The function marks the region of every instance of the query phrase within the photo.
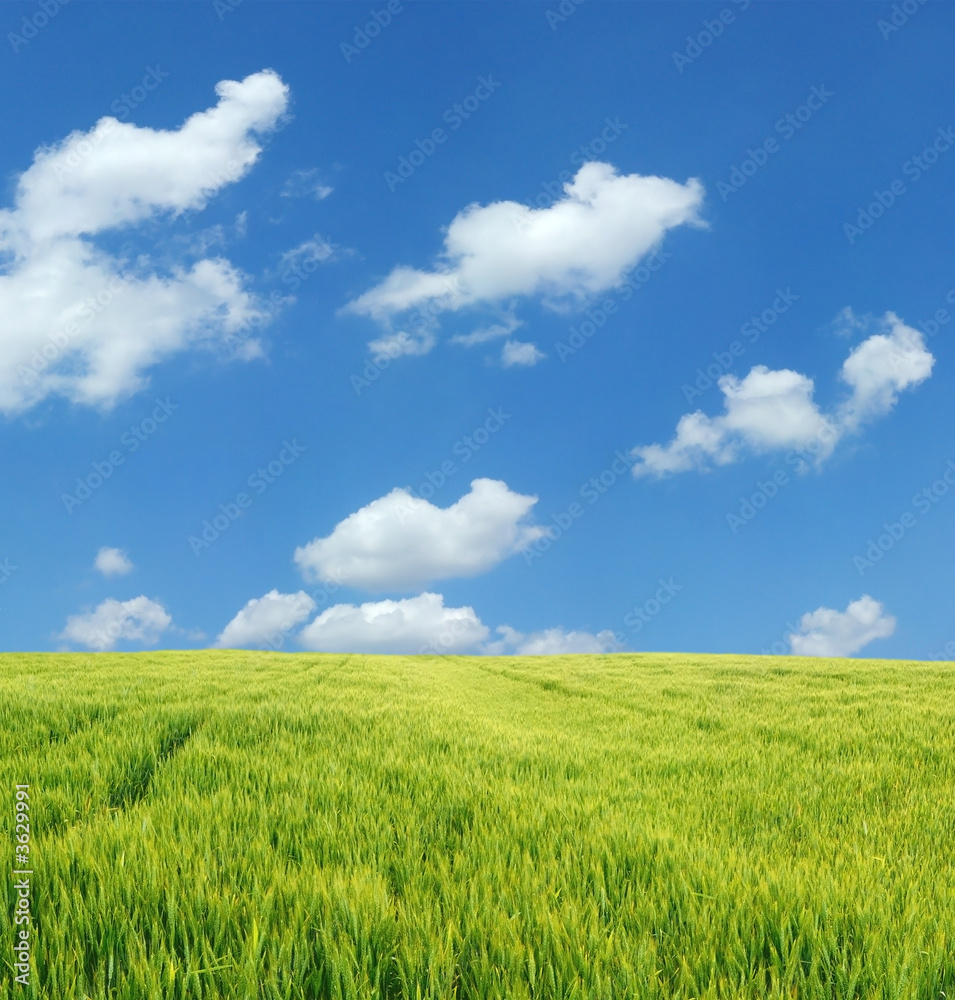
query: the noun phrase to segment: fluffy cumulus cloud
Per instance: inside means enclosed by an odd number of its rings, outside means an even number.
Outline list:
[[[348,304],[344,310],[374,318],[390,329],[398,316],[415,309],[418,332],[407,335],[419,344],[432,343],[438,314],[478,305],[494,305],[519,296],[542,296],[548,303],[582,300],[621,284],[640,258],[658,244],[668,229],[684,224],[698,224],[704,189],[694,178],[683,184],[662,177],[618,174],[611,164],[596,161],[583,164],[574,178],[564,185],[564,197],[548,208],[533,209],[512,201],[468,205],[447,227],[441,259],[433,271],[398,265],[382,282]]]
[[[724,397],[724,413],[711,418],[699,410],[681,417],[674,438],[666,445],[655,444],[633,448],[634,475],[664,475],[736,462],[744,453],[793,449],[813,458],[817,465],[829,457],[839,440],[847,433],[857,432],[863,424],[891,411],[901,391],[919,384],[930,376],[934,360],[919,333],[890,312],[879,323],[883,331],[873,335],[854,348],[840,370],[840,379],[850,388],[850,395],[831,415],[824,414],[813,400],[814,382],[810,377],[787,369],[773,370],[757,365],[743,379],[728,373],[718,381]]]
[[[12,208],[0,210],[0,412],[16,413],[55,393],[79,403],[108,406],[142,387],[147,369],[163,358],[194,344],[220,342],[264,319],[262,311],[236,268],[221,256],[184,261],[160,269],[147,255],[104,251],[94,240],[101,234],[202,208],[221,188],[244,177],[261,153],[263,134],[274,127],[288,104],[288,89],[273,71],[262,71],[239,81],[221,81],[217,86],[218,104],[189,118],[177,130],[157,130],[103,117],[87,132],[78,131],[35,153],[32,165],[17,178]],[[240,354],[249,358],[260,352],[255,338],[243,337]]]
[[[422,652],[453,653],[472,651],[487,637],[489,631],[471,607],[445,608],[443,595],[427,592],[412,598],[365,603],[358,606],[351,604],[336,605],[324,611],[299,634],[299,641],[307,649],[318,651],[366,653],[415,654]]]
[[[595,634],[579,631],[567,631],[558,627],[525,634],[505,625],[498,627],[496,631],[502,638],[484,645],[483,652],[488,655],[549,655],[572,654],[597,654],[617,651],[620,647],[613,632],[606,629]]]
[[[238,648],[254,645],[271,644],[275,646],[281,646],[285,637],[309,617],[316,607],[315,601],[303,591],[292,594],[283,594],[274,589],[262,597],[250,600],[225,627],[213,645],[222,648]]]
[[[847,430],[854,430],[867,421],[887,413],[895,406],[900,392],[916,385],[930,377],[935,358],[926,349],[922,333],[904,324],[896,314],[889,312],[880,323],[884,331],[870,337],[854,348],[842,366],[840,377],[850,387],[852,394],[840,410],[840,421]]]
[[[544,535],[544,528],[526,523],[537,498],[512,492],[503,481],[487,479],[472,480],[470,492],[446,509],[412,496],[406,489],[398,488],[347,517],[327,537],[317,538],[295,551],[295,561],[307,579],[320,579],[374,591],[415,589],[429,581],[452,577],[468,577],[487,571]]]
[[[501,360],[502,366],[506,368],[518,366],[523,367],[533,366],[546,357],[533,343],[508,340],[502,348]]]
[[[886,614],[883,605],[868,595],[864,595],[859,599],[850,603],[844,612],[824,607],[803,615],[799,624],[799,631],[788,636],[793,655],[835,657],[850,656],[874,640],[891,636],[895,632],[896,618]]]
[[[105,546],[100,548],[94,561],[94,568],[106,576],[123,575],[132,571],[134,567],[125,550]]]
[[[59,638],[73,644],[85,646],[93,650],[102,651],[113,649],[119,640],[140,641],[148,645],[156,644],[160,635],[172,624],[172,618],[161,604],[144,596],[140,596],[130,600],[122,602],[112,598],[106,599],[91,612],[69,616],[65,627]]]

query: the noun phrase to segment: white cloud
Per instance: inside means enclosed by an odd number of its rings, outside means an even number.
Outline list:
[[[602,630],[595,635],[587,632],[573,631],[568,632],[558,627],[531,633],[526,635],[506,625],[497,627],[496,632],[503,637],[484,646],[483,652],[488,655],[551,655],[574,654],[596,654],[612,652],[619,648],[612,630]]]
[[[220,101],[212,108],[190,116],[178,130],[154,130],[104,116],[87,132],[75,131],[60,142],[36,151],[33,164],[18,178],[13,207],[0,212],[0,412],[17,413],[53,394],[84,404],[108,406],[143,387],[147,369],[166,356],[200,342],[213,343],[264,318],[238,269],[221,257],[174,263],[161,271],[145,254],[133,260],[98,249],[91,238],[114,229],[200,209],[221,189],[245,175],[262,152],[255,136],[272,127],[288,105],[288,89],[273,71],[263,71],[239,81],[221,81],[215,89]],[[241,354],[248,358],[260,352],[252,339]]]
[[[283,594],[274,589],[262,597],[250,600],[225,627],[213,645],[222,648],[236,648],[266,643],[277,634],[286,636],[298,625],[307,619],[316,607],[315,601],[303,591],[292,594]]]
[[[725,397],[725,413],[712,419],[699,411],[684,415],[679,421],[675,437],[667,446],[653,445],[634,448],[632,452],[639,460],[633,467],[634,475],[651,474],[661,475],[706,467],[708,462],[723,465],[736,461],[743,450],[763,451],[804,446],[815,439],[823,443],[827,455],[838,434],[812,400],[813,380],[792,370],[770,370],[764,366],[755,366],[743,380],[732,374],[722,376],[718,383]]]
[[[381,320],[389,329],[393,317],[415,308],[431,320],[443,311],[498,302],[516,296],[543,296],[551,303],[572,299],[581,300],[619,285],[638,260],[659,243],[668,229],[684,224],[700,224],[697,214],[703,200],[703,188],[695,178],[683,185],[662,177],[618,174],[612,164],[588,161],[564,187],[565,196],[549,208],[533,209],[512,201],[495,202],[485,206],[473,203],[457,214],[446,231],[443,254],[435,271],[425,271],[398,265],[385,280],[345,306],[343,310]]]
[[[860,599],[850,603],[844,613],[822,606],[813,612],[804,614],[800,620],[798,633],[791,633],[788,637],[794,655],[828,657],[843,657],[850,656],[875,639],[885,638],[893,634],[897,623],[895,618],[885,614],[883,605],[868,595],[863,595]]]
[[[119,640],[138,640],[150,645],[155,643],[161,633],[171,625],[172,619],[161,604],[142,595],[131,600],[120,602],[112,598],[106,599],[92,612],[69,616],[65,628],[58,638],[99,651],[112,650]]]
[[[337,252],[341,249],[339,245],[332,242],[317,232],[312,238],[283,253],[279,264],[285,270],[304,270],[307,274],[314,270],[317,264],[329,262],[336,258]]]
[[[509,336],[513,332],[524,325],[524,321],[518,320],[513,314],[509,314],[500,322],[491,324],[464,335],[457,335],[451,338],[451,342],[469,347],[496,339]]]
[[[94,567],[106,576],[127,574],[135,568],[124,550],[104,546],[100,548],[94,562]]]
[[[448,508],[439,508],[399,487],[345,518],[327,537],[317,538],[295,551],[295,561],[307,579],[322,579],[373,591],[413,589],[429,581],[451,577],[466,577],[485,572],[542,536],[545,529],[524,523],[538,498],[512,492],[504,482],[484,478],[471,481],[471,491]]]
[[[866,328],[872,321],[873,317],[869,315],[858,317],[850,306],[845,306],[836,316],[830,324],[835,336],[847,338]]]
[[[532,343],[508,340],[502,348],[501,362],[504,368],[518,366],[530,367],[534,365],[547,356]]]
[[[888,312],[881,324],[885,331],[871,336],[853,349],[841,368],[840,377],[852,388],[852,395],[840,411],[841,421],[848,430],[854,430],[864,422],[889,412],[895,405],[900,391],[919,384],[930,376],[935,360],[932,354],[926,350],[921,332],[905,325],[894,313]]]
[[[287,181],[281,193],[282,197],[312,197],[318,200],[322,200],[330,195],[333,191],[332,187],[322,182],[317,167],[309,170],[296,170]]]
[[[324,611],[300,633],[299,640],[305,648],[316,651],[401,654],[416,654],[426,647],[432,648],[434,652],[457,653],[473,650],[487,637],[489,631],[470,607],[447,608],[441,594],[425,592],[416,597],[395,601],[368,602],[358,606],[350,604],[336,605]]]
[[[862,424],[892,410],[902,389],[912,387],[929,377],[934,361],[918,331],[906,326],[890,312],[882,322],[891,333],[873,335],[853,349],[841,370],[840,377],[853,391],[832,416],[823,413],[813,400],[814,384],[812,378],[787,369],[775,370],[756,365],[743,380],[729,373],[718,379],[725,403],[724,413],[712,418],[699,411],[684,415],[677,424],[676,435],[668,445],[636,446],[631,453],[639,460],[633,467],[634,475],[662,475],[732,463],[748,451],[758,453],[789,449],[810,449],[818,466],[828,457],[844,434],[857,431]]]
[[[369,349],[375,357],[386,356],[393,359],[403,355],[418,356],[429,353],[435,345],[436,341],[434,334],[431,330],[425,328],[412,333],[403,330],[388,334],[369,343]]]

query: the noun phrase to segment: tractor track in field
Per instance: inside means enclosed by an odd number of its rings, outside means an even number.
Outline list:
[[[146,797],[156,775],[176,755],[181,752],[194,733],[204,725],[205,720],[191,720],[183,725],[171,727],[160,739],[155,753],[147,754],[132,762],[133,766],[124,772],[118,781],[112,784],[107,795],[107,803],[110,808],[124,811],[136,805]]]
[[[513,671],[501,669],[496,670],[482,664],[477,664],[479,669],[495,677],[500,677],[514,682],[527,684],[538,688],[549,693],[554,693],[569,697],[576,697],[589,699],[594,697],[594,692],[588,690],[575,688],[561,682],[548,678],[536,678]]]
[[[150,744],[142,746],[133,754],[129,754],[123,759],[106,761],[112,772],[104,790],[87,797],[84,805],[66,809],[62,812],[57,810],[42,823],[42,834],[60,838],[73,829],[80,829],[110,814],[116,816],[133,808],[147,797],[158,775],[186,746],[192,737],[206,722],[206,718],[191,718],[172,724]]]

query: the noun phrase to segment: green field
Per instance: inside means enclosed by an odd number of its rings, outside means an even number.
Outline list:
[[[25,998],[467,998],[939,998],[955,997],[955,672],[952,664],[656,654],[504,659],[217,653],[0,655],[0,799],[5,816],[0,998]],[[35,942],[30,987],[13,982],[14,785],[30,784]]]

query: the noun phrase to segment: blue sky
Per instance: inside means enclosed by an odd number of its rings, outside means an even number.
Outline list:
[[[955,302],[952,8],[940,3],[803,4],[397,3],[45,4],[4,4],[1,70],[4,193],[0,206],[0,472],[0,634],[4,650],[234,646],[396,652],[531,653],[624,650],[955,658],[952,369]]]

